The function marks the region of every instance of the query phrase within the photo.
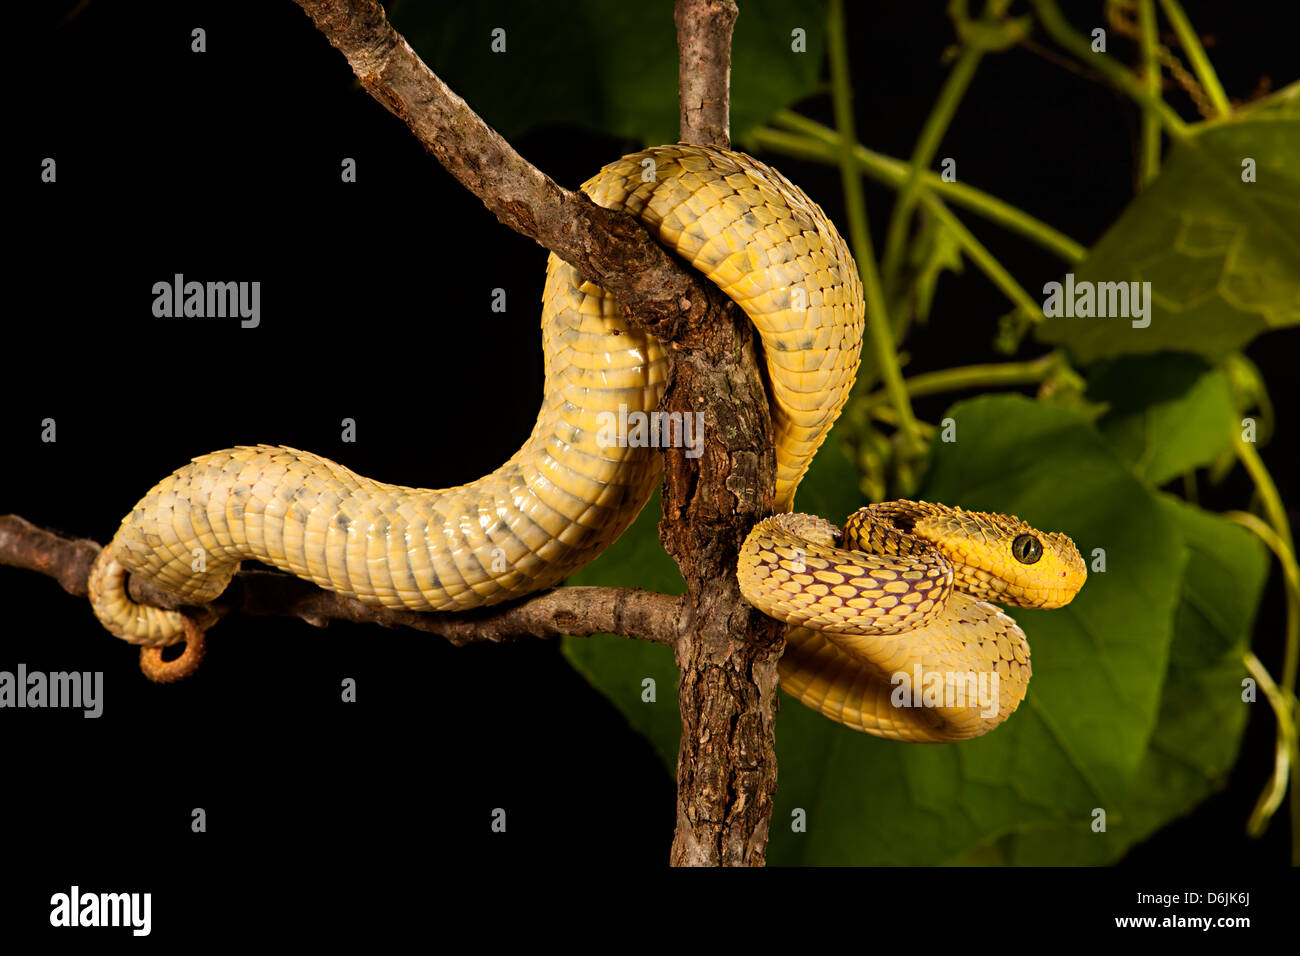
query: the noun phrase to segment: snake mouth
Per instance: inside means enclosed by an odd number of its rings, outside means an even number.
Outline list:
[[[885,513],[881,515],[883,522],[898,531],[910,535],[914,535],[917,522],[917,515],[906,511],[899,510]]]

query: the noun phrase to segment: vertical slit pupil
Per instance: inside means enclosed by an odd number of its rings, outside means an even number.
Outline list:
[[[1033,564],[1041,558],[1043,551],[1041,543],[1035,536],[1028,534],[1021,534],[1014,539],[1012,548],[1014,557],[1022,564]]]

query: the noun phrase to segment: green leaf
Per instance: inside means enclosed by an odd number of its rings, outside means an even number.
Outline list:
[[[909,308],[920,323],[924,323],[928,320],[938,280],[944,271],[960,273],[964,270],[960,242],[952,230],[943,223],[922,211],[921,228],[913,244],[909,258],[912,272],[908,294],[911,300]]]
[[[1083,417],[1012,395],[961,402],[947,412],[957,422],[957,442],[937,443],[922,495],[966,507],[1016,513],[1040,527],[1068,532],[1091,565],[1105,550],[1106,571],[1095,571],[1070,607],[1053,611],[1009,609],[1028,634],[1034,650],[1034,675],[1027,700],[1006,724],[982,739],[947,745],[904,745],[855,733],[782,696],[776,732],[780,777],[768,856],[773,864],[1107,863],[1221,785],[1235,758],[1246,711],[1240,700],[1241,659],[1268,565],[1260,545],[1249,533],[1222,519],[1149,490]],[[565,640],[565,653],[655,745],[670,773],[675,764],[680,724],[676,704],[676,667],[667,648],[621,638]],[[657,540],[658,503],[652,503],[623,538],[573,582],[639,586],[678,593],[682,582]],[[797,507],[839,519],[859,506],[855,470],[832,435],[800,490]],[[643,678],[657,680],[657,702],[641,701]],[[790,821],[798,808],[807,814],[807,832],[792,833]],[[1094,809],[1106,810],[1106,833],[1093,833]]]
[[[837,427],[831,431],[822,447],[818,451],[811,467],[797,490],[794,511],[819,515],[838,523],[867,503],[859,490],[859,476],[851,454],[842,441],[843,427]]]
[[[822,89],[821,70],[825,47],[825,9],[821,0],[738,0],[739,14],[734,32],[732,52],[732,75],[731,130],[733,141],[746,141],[754,130],[768,121],[774,113]],[[794,29],[805,31],[806,51],[798,54],[792,50]],[[669,141],[676,141],[676,94],[673,86],[674,123]],[[675,48],[670,58],[676,63]]]
[[[1188,143],[1175,145],[1157,179],[1135,199],[1075,271],[1075,282],[1151,282],[1150,327],[1133,328],[1128,318],[1049,317],[1036,327],[1042,341],[1068,345],[1083,364],[1105,356],[1187,348],[1212,359],[1242,347],[1264,331],[1300,322],[1300,128],[1300,82],[1226,121],[1197,124]],[[1256,182],[1243,182],[1243,160],[1254,159]]]
[[[966,0],[950,0],[948,11],[963,45],[975,47],[990,52],[1004,51],[1019,43],[1029,34],[1033,18],[1029,16],[992,21],[971,19]]]
[[[1268,557],[1260,541],[1240,526],[1167,495],[1159,495],[1159,509],[1175,522],[1190,552],[1182,581],[1158,722],[1138,772],[1115,802],[1105,806],[1107,828],[1104,833],[1057,827],[1033,833],[1010,835],[991,849],[1004,862],[1026,865],[1097,864],[1113,861],[1171,819],[1187,813],[1210,794],[1226,786],[1251,706],[1268,706],[1242,702],[1242,680],[1248,675],[1242,660],[1267,574]]]
[[[677,142],[679,120],[676,35],[671,1],[611,4],[603,0],[571,0],[560,5],[519,0],[499,0],[490,4],[444,4],[403,2],[390,6],[390,19],[430,67],[508,140],[541,125],[576,125],[650,144]],[[781,109],[817,90],[824,46],[824,14],[818,0],[742,0],[733,38],[731,124],[733,138],[739,140]],[[792,31],[797,28],[806,32],[806,52],[792,51]],[[505,52],[492,52],[493,29],[504,30]]]
[[[1096,548],[1106,549],[1107,572],[1094,573],[1070,607],[1052,611],[1009,610],[1029,636],[1035,660],[1028,700],[1006,724],[984,738],[948,745],[900,745],[855,733],[785,699],[776,729],[781,775],[768,858],[777,863],[920,865],[962,861],[978,848],[1010,838],[1033,841],[1035,833],[1065,829],[1088,836],[1091,808],[1114,805],[1143,761],[1156,721],[1180,578],[1186,557],[1175,524],[1082,417],[1011,395],[959,403],[947,413],[956,421],[957,442],[937,444],[923,490],[925,498],[977,509],[1013,512],[1041,528],[1068,532],[1091,563]],[[788,823],[795,807],[807,810],[808,832],[792,834]]]
[[[1121,458],[1130,463],[1137,477],[1156,487],[1187,471],[1211,463],[1232,444],[1229,427],[1236,411],[1226,375],[1191,354],[1174,353],[1155,356],[1128,356],[1099,362],[1089,377],[1087,399],[1106,403],[1110,406],[1097,425]]]

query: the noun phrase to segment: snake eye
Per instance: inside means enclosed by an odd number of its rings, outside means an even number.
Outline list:
[[[1030,534],[1021,534],[1016,537],[1012,544],[1012,553],[1016,560],[1027,565],[1036,563],[1042,557],[1043,551],[1041,543],[1038,538]]]

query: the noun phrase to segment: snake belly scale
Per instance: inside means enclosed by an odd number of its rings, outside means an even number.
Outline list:
[[[627,528],[652,494],[662,468],[656,449],[607,440],[608,417],[656,410],[669,368],[661,343],[627,324],[615,300],[552,254],[543,295],[544,399],[536,423],[524,446],[496,471],[470,484],[435,491],[376,482],[320,456],[281,446],[242,446],[201,456],[158,483],[129,513],[90,571],[92,609],[108,631],[131,643],[158,648],[186,639],[180,613],[133,602],[125,585],[131,572],[195,605],[218,597],[245,559],[260,561],[371,605],[425,611],[460,610],[495,604],[550,587],[593,560]],[[657,239],[705,275],[746,312],[761,336],[771,397],[777,463],[776,508],[787,513],[810,462],[845,404],[858,367],[864,317],[862,287],[849,249],[818,206],[782,175],[741,152],[676,144],[645,150],[610,164],[582,187],[594,202],[636,215]],[[875,692],[838,693],[843,678],[863,683],[869,659],[853,657],[852,640],[879,641],[886,597],[874,612],[859,616],[866,638],[847,629],[811,630],[831,609],[804,602],[790,620],[790,668],[782,661],[782,681],[796,696],[853,727],[901,739],[950,739],[932,714],[900,730],[888,719],[868,720]],[[897,549],[888,560],[909,560],[907,606],[919,608],[915,627],[900,626],[893,639],[940,629],[988,629],[993,610],[954,589],[951,564],[910,528],[881,532]],[[781,556],[793,518],[805,518],[814,539],[792,545],[813,560],[835,560],[819,551],[874,544],[819,520],[783,514],[784,525],[760,524],[746,543],[738,571],[746,599],[782,620],[794,606]],[[922,598],[911,598],[922,581],[932,590]],[[808,595],[829,604],[817,583]]]

